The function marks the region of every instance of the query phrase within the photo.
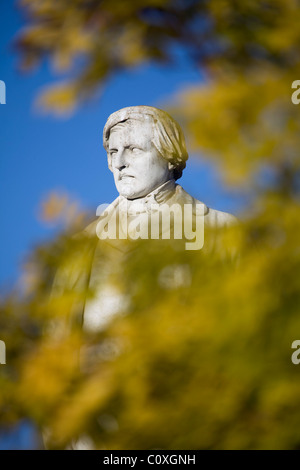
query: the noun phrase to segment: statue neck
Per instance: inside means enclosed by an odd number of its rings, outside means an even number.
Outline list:
[[[141,198],[138,198],[133,200],[129,200],[122,196],[119,197],[120,203],[120,210],[122,210],[122,206],[128,210],[136,211],[141,212],[148,211],[152,204],[162,204],[166,202],[173,194],[175,190],[176,185],[174,179],[170,179],[152,191],[147,195]]]

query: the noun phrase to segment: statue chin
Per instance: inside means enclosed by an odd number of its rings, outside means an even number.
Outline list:
[[[118,191],[120,195],[126,198],[130,199],[134,199],[136,196],[135,197],[136,192],[132,187],[132,186],[128,184],[124,184],[124,182],[120,183],[117,185],[116,186]]]
[[[150,191],[151,193],[151,189],[145,188],[143,189],[139,188],[135,188],[132,181],[122,181],[117,184],[117,189],[120,195],[126,198],[131,200],[139,198],[146,196]]]
[[[127,199],[132,200],[144,197],[149,193],[146,194],[143,194],[135,192],[129,191],[123,190],[125,191],[119,191],[119,194]]]

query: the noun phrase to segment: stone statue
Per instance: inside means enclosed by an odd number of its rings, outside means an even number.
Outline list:
[[[113,174],[119,197],[96,214],[100,216],[79,235],[79,262],[76,266],[76,256],[72,257],[72,266],[63,271],[56,279],[56,286],[59,296],[64,288],[80,293],[68,318],[67,331],[70,324],[89,332],[97,332],[103,330],[115,315],[121,315],[130,311],[131,293],[121,284],[124,273],[123,267],[131,254],[137,253],[134,249],[137,245],[131,241],[139,238],[171,238],[170,227],[152,227],[149,237],[149,220],[163,208],[162,219],[171,220],[169,211],[173,211],[172,235],[179,240],[182,233],[182,225],[187,225],[196,218],[195,238],[197,238],[197,221],[201,220],[198,230],[202,234],[204,227],[214,230],[236,223],[236,219],[233,215],[212,209],[191,196],[176,182],[181,176],[188,158],[183,132],[174,119],[165,112],[156,108],[147,106],[135,106],[122,109],[110,115],[104,128],[103,143],[107,153],[108,165]],[[162,265],[157,282],[169,289],[189,285],[191,275],[188,264]],[[114,353],[118,354],[118,344],[106,344],[101,343],[81,348],[80,355],[81,369],[88,370],[101,358]],[[199,243],[186,249],[196,249],[202,256],[203,236]],[[190,209],[189,217],[182,217],[185,208]],[[80,438],[71,448],[81,448]],[[84,258],[84,269],[80,261]]]
[[[107,153],[108,165],[113,174],[116,187],[119,193],[118,198],[105,208],[104,212],[99,214],[99,218],[87,227],[84,233],[91,236],[95,236],[121,251],[128,245],[118,242],[127,239],[149,238],[149,218],[163,207],[163,219],[169,207],[178,211],[180,222],[172,227],[176,238],[181,238],[182,218],[181,208],[190,208],[191,227],[198,213],[202,231],[206,228],[217,229],[235,223],[236,219],[233,215],[212,209],[190,195],[176,182],[181,176],[188,158],[183,132],[177,122],[166,112],[150,106],[134,106],[122,109],[110,115],[103,130],[103,143]],[[101,328],[106,317],[127,307],[128,301],[126,293],[122,294],[113,289],[109,277],[101,264],[101,256],[97,256],[96,248],[89,282],[97,293],[95,298],[85,306],[84,323],[87,329]],[[170,238],[170,230],[165,237],[165,233],[160,227],[154,238]],[[203,245],[203,236],[200,244],[190,245],[187,249],[200,249]],[[112,230],[107,230],[108,225],[112,222]],[[188,219],[184,218],[185,226]],[[106,316],[105,311],[110,312]]]
[[[134,106],[121,109],[109,116],[103,131],[103,143],[107,153],[108,165],[113,174],[115,183],[119,196],[105,211],[106,216],[100,225],[98,219],[86,229],[92,233],[96,232],[101,239],[101,232],[112,215],[117,212],[122,216],[125,212],[127,220],[130,214],[135,216],[145,213],[151,213],[152,207],[166,205],[179,207],[190,206],[195,213],[200,207],[205,226],[213,228],[222,227],[233,223],[237,220],[233,215],[209,208],[203,203],[190,196],[176,181],[180,178],[185,167],[188,156],[183,133],[177,122],[166,112],[150,106]],[[127,238],[127,233],[119,238]],[[117,228],[122,229],[122,223]]]
[[[174,119],[165,112],[156,108],[147,106],[134,106],[121,109],[109,116],[103,131],[103,143],[107,153],[108,165],[113,174],[119,196],[96,215],[100,216],[79,235],[82,240],[79,250],[81,256],[84,260],[85,267],[76,264],[72,256],[72,265],[61,271],[56,277],[54,290],[60,292],[66,288],[95,293],[78,302],[70,321],[83,326],[87,330],[101,330],[113,315],[127,311],[130,306],[130,293],[116,287],[122,277],[122,263],[126,262],[126,257],[137,245],[132,240],[152,238],[190,240],[183,245],[187,250],[198,250],[202,248],[208,253],[216,249],[220,237],[215,235],[220,229],[236,223],[237,219],[233,215],[212,209],[202,202],[192,197],[176,182],[181,176],[188,158],[183,132]],[[189,274],[179,269],[176,273],[176,279],[187,279]],[[220,251],[228,256],[222,244]],[[204,233],[213,233],[212,237],[205,235],[204,248]],[[237,254],[229,252],[230,259]],[[196,240],[191,243],[192,235]],[[105,246],[105,256],[102,255]]]

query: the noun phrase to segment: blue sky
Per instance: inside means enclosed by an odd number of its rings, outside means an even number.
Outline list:
[[[169,68],[145,66],[131,73],[124,73],[113,78],[107,85],[102,96],[82,107],[72,117],[65,119],[57,118],[39,113],[32,104],[40,88],[54,80],[47,63],[36,72],[28,75],[21,75],[17,69],[17,57],[11,46],[12,40],[23,24],[21,15],[14,5],[14,0],[0,3],[1,26],[0,31],[0,80],[5,81],[7,89],[7,105],[0,105],[0,168],[1,176],[0,199],[1,227],[1,252],[0,285],[9,286],[16,280],[20,266],[26,256],[34,246],[53,235],[53,230],[40,222],[37,216],[40,202],[53,190],[69,193],[73,197],[81,202],[82,207],[95,210],[100,203],[109,203],[117,196],[112,176],[107,167],[106,155],[102,145],[102,129],[109,114],[122,107],[141,104],[152,105],[160,107],[176,92],[191,84],[199,83],[201,78],[198,71],[182,56],[177,65]],[[180,182],[187,191],[216,209],[237,212],[241,205],[238,195],[223,187],[214,168],[198,158],[191,158]]]

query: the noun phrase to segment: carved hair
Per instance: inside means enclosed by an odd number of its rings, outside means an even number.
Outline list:
[[[108,153],[108,143],[111,129],[118,124],[123,123],[130,119],[135,119],[141,121],[150,118],[153,123],[153,144],[160,155],[174,166],[174,177],[177,181],[182,175],[182,172],[185,167],[188,156],[186,148],[184,135],[178,123],[166,112],[157,108],[148,106],[134,106],[120,109],[109,116],[104,128],[103,135],[103,145]]]

